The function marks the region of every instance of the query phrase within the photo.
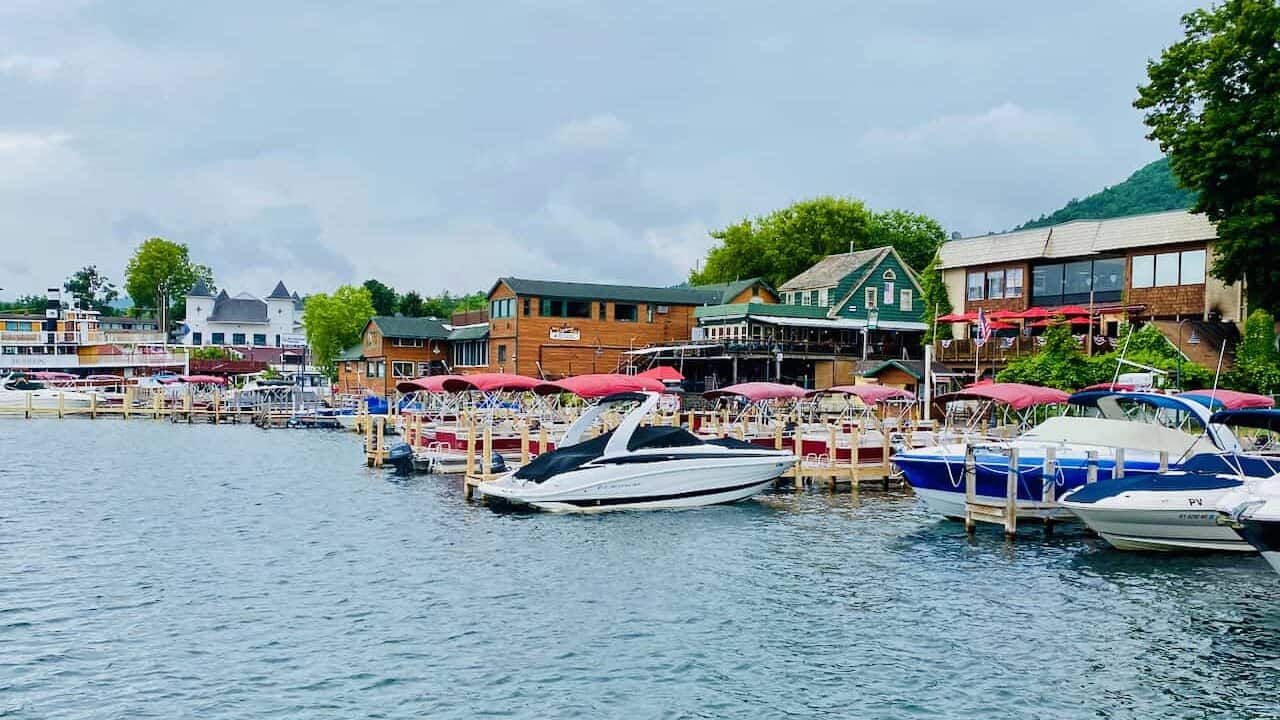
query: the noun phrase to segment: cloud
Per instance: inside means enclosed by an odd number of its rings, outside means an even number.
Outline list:
[[[59,73],[64,67],[64,63],[58,58],[23,55],[18,54],[0,57],[0,73],[25,80],[40,81],[50,79]]]
[[[1089,131],[1069,116],[1044,110],[1030,110],[1012,102],[1005,102],[983,112],[972,114],[949,114],[903,129],[873,128],[862,137],[860,143],[864,148],[908,154],[921,154],[943,149],[980,145],[1015,145],[1035,147],[1070,146],[1074,152],[1091,151],[1097,146]]]
[[[761,51],[771,54],[775,54],[784,52],[789,48],[792,43],[792,36],[788,33],[782,33],[768,36],[759,41],[758,46]]]
[[[28,132],[6,131],[0,130],[0,152],[28,152],[44,150],[67,143],[73,136],[64,132],[51,131],[43,132]]]
[[[553,139],[558,145],[568,148],[583,148],[587,149],[608,147],[616,144],[626,137],[628,130],[628,125],[613,114],[596,114],[584,119],[571,121],[560,126],[553,132]]]

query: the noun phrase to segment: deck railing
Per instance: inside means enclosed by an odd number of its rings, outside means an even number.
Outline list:
[[[938,340],[934,342],[934,359],[941,363],[958,365],[971,364],[975,361],[975,352],[978,363],[1000,365],[1021,357],[1038,353],[1043,349],[1042,336],[1019,336],[1010,338],[994,337],[979,347],[975,347],[975,341],[970,338],[962,338],[951,340]],[[1091,354],[1108,352],[1114,348],[1114,338],[1096,336],[1091,342],[1086,335],[1076,335],[1082,353]]]

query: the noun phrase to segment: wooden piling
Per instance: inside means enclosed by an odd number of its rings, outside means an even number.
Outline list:
[[[1004,529],[1006,537],[1011,538],[1016,535],[1017,521],[1017,496],[1018,482],[1020,477],[1019,454],[1018,447],[1010,447],[1006,489]]]
[[[976,459],[973,447],[966,443],[965,448],[963,471],[965,487],[965,510],[964,523],[966,533],[974,533],[976,529],[976,522],[972,514],[972,506],[976,501]]]

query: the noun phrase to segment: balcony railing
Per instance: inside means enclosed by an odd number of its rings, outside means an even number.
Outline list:
[[[939,340],[934,342],[934,357],[936,361],[947,364],[972,364],[975,360],[975,351],[978,362],[988,364],[1003,364],[1020,357],[1036,354],[1043,349],[1041,342],[1043,336],[1019,336],[1011,338],[993,337],[980,347],[976,347],[972,338],[962,338],[951,340]],[[1108,352],[1113,349],[1115,339],[1103,336],[1094,336],[1092,342],[1087,335],[1076,335],[1080,350],[1087,354],[1096,354]]]

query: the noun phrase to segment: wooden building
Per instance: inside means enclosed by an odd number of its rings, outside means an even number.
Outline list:
[[[365,325],[360,344],[345,351],[337,358],[337,379],[335,390],[340,393],[386,396],[399,381],[447,371],[450,354],[449,337],[451,330],[440,321],[431,318],[376,316]]]
[[[726,299],[760,303],[776,301],[777,295],[769,285],[758,279],[707,287],[654,287],[534,280],[508,277],[499,279],[489,291],[488,370],[495,372],[511,372],[538,377],[554,378],[587,373],[616,371],[623,365],[625,352],[648,345],[689,341],[697,324],[694,314],[696,306],[722,304]]]

